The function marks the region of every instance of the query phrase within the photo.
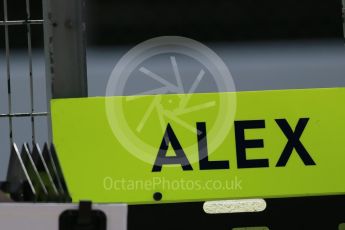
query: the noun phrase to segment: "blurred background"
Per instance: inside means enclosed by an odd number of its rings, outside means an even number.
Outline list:
[[[197,0],[185,1],[181,0],[167,1],[152,0],[148,1],[132,0],[121,1],[101,0],[88,0],[86,16],[87,24],[89,95],[103,95],[105,86],[112,69],[120,57],[136,44],[151,38],[168,35],[182,36],[194,39],[205,44],[215,51],[227,65],[233,76],[237,90],[251,90],[343,86],[345,82],[345,58],[343,34],[342,4],[340,0],[298,0],[286,1],[266,0],[262,1],[244,0]],[[164,70],[159,71],[164,75]]]

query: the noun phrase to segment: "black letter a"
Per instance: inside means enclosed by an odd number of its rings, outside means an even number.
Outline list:
[[[168,124],[167,128],[163,137],[157,157],[153,167],[152,172],[157,172],[161,171],[163,165],[166,164],[179,164],[182,166],[183,170],[193,170],[193,169],[188,160],[171,126]],[[166,156],[167,151],[169,146],[169,142],[177,155],[172,157],[170,156]]]

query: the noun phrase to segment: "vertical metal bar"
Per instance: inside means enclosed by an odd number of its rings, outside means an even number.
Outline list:
[[[45,76],[47,104],[47,113],[48,111],[47,120],[47,129],[48,127],[47,133],[48,137],[47,138],[48,143],[52,143],[52,129],[50,109],[50,101],[52,97],[52,89],[53,89],[52,85],[54,74],[54,68],[53,70],[54,62],[53,56],[52,39],[52,21],[50,0],[42,0],[43,14],[43,22],[44,40],[44,44],[45,66]]]
[[[85,36],[85,24],[83,15],[84,9],[84,0],[46,0],[44,2],[46,10],[44,23],[46,28],[45,31],[47,54],[46,52],[47,67],[52,80],[52,92],[53,98],[62,98],[85,97],[87,96],[87,84],[86,61]]]
[[[5,25],[4,24],[5,32],[5,44],[6,64],[7,77],[8,97],[8,113],[11,114],[12,112],[12,105],[11,86],[11,73],[10,68],[11,70],[10,63],[10,52],[9,37],[9,33],[8,26],[6,22],[8,21],[8,13],[7,0],[3,0],[4,19]],[[12,145],[13,141],[13,129],[12,118],[13,117],[9,116],[9,129],[10,145]]]
[[[32,143],[35,143],[36,141],[35,128],[35,119],[33,115],[34,111],[34,96],[33,81],[33,77],[32,58],[32,51],[31,32],[31,26],[28,22],[26,26],[27,28],[27,43],[28,49],[29,67],[29,71],[30,91],[30,102],[31,106],[30,111],[30,115],[32,131]],[[27,20],[31,20],[30,5],[30,0],[26,0],[26,10]]]

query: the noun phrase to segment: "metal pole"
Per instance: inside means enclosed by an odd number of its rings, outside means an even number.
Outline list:
[[[42,1],[43,13],[43,22],[44,40],[44,44],[45,66],[46,93],[47,101],[47,113],[48,111],[47,120],[47,139],[48,143],[52,143],[52,128],[50,111],[50,100],[52,97],[52,84],[53,74],[54,72],[52,68],[53,68],[53,49],[51,44],[52,36],[52,31],[51,24],[49,20],[50,17],[51,19],[50,4],[50,0],[44,0]]]
[[[86,97],[87,95],[86,51],[85,46],[85,24],[83,15],[84,13],[84,0],[45,0],[44,3],[45,44],[46,48],[46,55],[47,77],[51,77],[51,83],[48,89],[52,89],[52,98],[67,98]]]
[[[7,0],[3,0],[4,19],[5,37],[5,43],[6,63],[7,80],[8,94],[8,114],[12,114],[12,105],[11,86],[11,73],[10,68],[11,70],[10,63],[10,52],[9,39],[9,35],[8,26],[6,22],[8,21],[8,13]],[[9,132],[10,142],[10,146],[12,146],[13,140],[13,128],[12,117],[10,116],[8,117],[9,121]]]
[[[27,30],[27,45],[28,49],[29,67],[29,71],[30,91],[30,106],[31,104],[30,112],[30,116],[32,132],[32,141],[34,147],[36,141],[35,126],[35,119],[33,115],[35,111],[34,106],[34,101],[33,76],[32,57],[32,51],[31,32],[31,27],[30,23],[28,23],[26,24]],[[30,5],[30,0],[26,0],[26,10],[27,20],[31,20]]]

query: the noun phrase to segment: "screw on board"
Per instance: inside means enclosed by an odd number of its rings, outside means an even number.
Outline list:
[[[162,193],[158,192],[155,192],[153,195],[154,200],[157,201],[161,201],[163,196]]]

